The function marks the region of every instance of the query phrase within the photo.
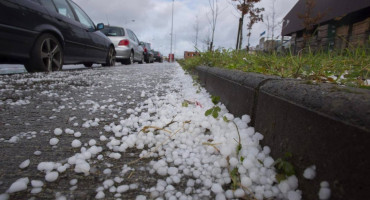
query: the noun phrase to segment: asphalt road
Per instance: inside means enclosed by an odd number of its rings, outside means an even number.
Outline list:
[[[148,96],[165,94],[167,87],[162,84],[168,82],[175,68],[174,64],[163,63],[159,64],[139,64],[110,67],[103,67],[68,69],[61,72],[47,73],[0,75],[0,195],[5,192],[16,179],[27,177],[31,180],[40,180],[44,182],[41,193],[31,194],[32,188],[29,183],[27,190],[11,194],[9,199],[54,199],[59,196],[64,196],[68,199],[95,199],[96,189],[108,178],[113,178],[120,175],[123,165],[138,158],[140,151],[135,149],[131,149],[124,153],[122,158],[118,160],[110,158],[95,162],[91,167],[93,172],[88,176],[75,173],[71,167],[65,173],[60,173],[57,181],[49,183],[45,181],[45,174],[36,169],[39,163],[49,161],[65,163],[67,159],[80,151],[71,147],[71,142],[77,137],[64,133],[59,136],[54,135],[55,128],[71,129],[75,132],[81,132],[82,136],[78,138],[85,147],[91,138],[96,139],[97,144],[104,147],[105,143],[99,140],[105,125],[113,123],[118,124],[120,120],[128,117],[127,109],[133,109],[142,103]],[[135,199],[137,194],[148,194],[141,190],[156,185],[157,178],[146,170],[149,160],[143,160],[130,166],[132,170],[124,176],[124,184],[137,184],[139,188],[130,190],[120,199]],[[18,165],[30,158],[30,165],[24,169],[20,169]],[[53,147],[49,143],[50,138],[59,138],[59,143]],[[77,185],[73,186],[68,182],[73,179],[78,179]],[[106,193],[106,199],[115,199],[112,193]],[[111,174],[104,174],[103,171],[109,167]],[[40,151],[42,155],[35,155],[35,151]],[[95,121],[99,122],[97,126],[91,125]],[[91,127],[82,126],[90,123]],[[13,143],[8,141],[13,137]]]

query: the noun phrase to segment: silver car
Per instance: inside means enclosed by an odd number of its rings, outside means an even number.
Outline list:
[[[120,27],[112,26],[105,26],[103,30],[101,30],[112,42],[114,44],[116,52],[116,60],[117,62],[121,62],[123,64],[131,64],[135,62],[139,62],[141,64],[144,62],[143,47],[141,46],[139,41],[137,37],[134,33],[134,32],[129,29]]]

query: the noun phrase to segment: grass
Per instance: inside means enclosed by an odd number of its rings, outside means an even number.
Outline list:
[[[366,80],[370,79],[369,75],[370,67],[370,62],[369,49],[362,48],[358,48],[353,50],[343,50],[339,52],[334,51],[330,52],[318,52],[314,53],[309,51],[298,55],[293,55],[289,53],[285,55],[274,53],[267,54],[267,53],[248,54],[244,51],[239,51],[220,49],[213,52],[203,52],[199,56],[183,60],[179,60],[180,65],[186,70],[191,70],[198,66],[202,66],[217,67],[229,69],[234,69],[246,72],[254,72],[269,75],[274,75],[286,78],[293,78],[302,79],[314,83],[327,82],[354,87],[370,89],[370,86],[366,84]]]

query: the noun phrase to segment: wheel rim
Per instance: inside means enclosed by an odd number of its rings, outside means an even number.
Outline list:
[[[109,62],[110,66],[114,66],[115,64],[115,54],[113,48],[111,48],[109,52]]]
[[[41,47],[41,59],[48,72],[59,70],[61,69],[62,63],[62,52],[61,50],[58,42],[50,38],[47,38],[42,42]]]
[[[130,58],[130,64],[133,64],[134,62],[133,53],[131,51]]]

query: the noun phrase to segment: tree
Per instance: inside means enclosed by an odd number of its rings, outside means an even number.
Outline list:
[[[210,14],[211,16],[209,17],[208,15],[209,24],[210,22],[211,32],[211,36],[209,46],[209,51],[213,51],[214,40],[214,36],[219,12],[218,0],[209,0],[210,10],[211,10]]]
[[[198,46],[199,30],[199,20],[197,15],[196,17],[195,26],[194,24],[193,28],[195,32],[195,37],[194,46],[196,53],[198,50]]]
[[[251,33],[251,29],[254,24],[259,21],[263,21],[262,16],[260,13],[265,9],[261,8],[254,8],[255,4],[261,1],[262,0],[231,0],[237,4],[234,4],[239,12],[240,10],[241,15],[239,19],[239,24],[237,37],[236,48],[237,50],[242,48],[243,33],[242,28],[243,30],[244,19],[245,15],[249,14],[249,21],[247,27],[249,31],[248,35],[246,36],[250,37]],[[249,46],[249,37],[248,39],[248,48]]]
[[[248,38],[247,51],[249,51],[249,49],[250,43],[249,43],[251,35],[251,31],[254,24],[260,21],[263,21],[263,17],[262,13],[264,10],[264,8],[256,8],[254,7],[255,3],[259,2],[261,0],[247,0],[248,6],[248,13],[246,13],[250,16],[248,18],[249,20],[247,24],[248,34],[247,33]]]
[[[304,48],[310,39],[314,30],[314,26],[324,17],[324,14],[320,13],[318,13],[314,16],[313,17],[313,12],[316,5],[316,1],[314,0],[306,0],[305,8],[305,12],[302,14],[298,14],[299,19],[303,19],[303,25],[305,29],[303,36],[303,40],[304,40],[303,44],[303,48]]]

